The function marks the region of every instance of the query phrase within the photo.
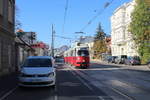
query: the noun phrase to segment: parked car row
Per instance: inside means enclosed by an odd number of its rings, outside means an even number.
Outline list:
[[[120,64],[133,65],[140,65],[141,63],[140,58],[137,56],[129,56],[125,55],[121,55],[119,56],[111,56],[107,57],[107,62],[110,63]]]

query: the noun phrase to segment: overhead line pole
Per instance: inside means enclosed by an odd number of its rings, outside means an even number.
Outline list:
[[[54,57],[54,35],[55,33],[53,23],[52,25],[52,35],[51,48],[51,56]]]
[[[69,0],[66,0],[65,10],[64,15],[64,20],[62,29],[62,33],[64,33],[65,29],[66,18],[67,14],[68,6]]]

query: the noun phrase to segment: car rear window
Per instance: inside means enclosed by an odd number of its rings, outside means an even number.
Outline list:
[[[24,67],[52,67],[52,63],[51,59],[27,59],[24,64]]]

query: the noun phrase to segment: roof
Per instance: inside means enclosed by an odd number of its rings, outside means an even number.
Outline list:
[[[52,59],[52,57],[50,56],[30,56],[26,59]]]
[[[94,37],[88,36],[85,37],[80,39],[80,43],[89,43],[94,41]]]

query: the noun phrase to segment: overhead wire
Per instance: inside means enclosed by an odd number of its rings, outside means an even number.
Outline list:
[[[69,0],[66,0],[65,10],[64,15],[64,20],[62,29],[62,33],[64,33],[65,29],[66,18],[68,9]]]
[[[114,0],[109,1],[111,2],[106,2],[103,9],[101,10],[90,20],[88,22],[80,31],[81,32],[83,32],[95,19],[102,14],[105,10]]]
[[[66,37],[57,35],[54,36],[57,37],[65,39],[72,40],[73,38]]]

